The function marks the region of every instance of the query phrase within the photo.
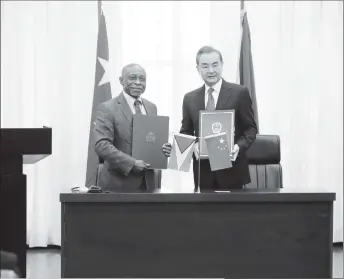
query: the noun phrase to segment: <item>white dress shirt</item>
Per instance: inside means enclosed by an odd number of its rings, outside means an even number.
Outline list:
[[[133,114],[136,114],[134,103],[136,99],[131,96],[123,91],[123,94]],[[137,99],[141,101],[140,108],[141,111],[143,115],[147,115],[147,113],[144,106],[143,107],[143,102],[141,97],[140,97]]]
[[[222,77],[212,88],[215,90],[212,93],[214,100],[215,107],[216,107],[220,91],[222,84]],[[209,94],[208,93],[208,89],[210,88],[206,83],[205,86],[205,107],[207,107],[208,98]]]

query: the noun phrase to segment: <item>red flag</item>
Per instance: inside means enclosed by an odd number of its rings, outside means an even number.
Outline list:
[[[244,1],[241,1],[241,39],[239,57],[238,78],[237,82],[247,87],[249,91],[252,102],[252,106],[254,113],[255,120],[257,125],[257,129],[259,130],[258,115],[257,101],[256,97],[255,82],[253,62],[251,48],[251,37],[249,25],[247,15],[246,9],[244,7]]]
[[[101,7],[101,1],[98,1],[98,15],[99,21],[98,30],[97,47],[96,60],[95,79],[93,101],[91,116],[90,131],[88,151],[87,165],[86,176],[86,181],[85,186],[96,185],[97,181],[96,182],[99,160],[94,148],[94,142],[92,139],[92,133],[94,128],[94,124],[96,115],[96,111],[99,105],[104,102],[112,98],[111,89],[108,70],[109,57],[109,53],[107,33],[106,22],[104,14]]]

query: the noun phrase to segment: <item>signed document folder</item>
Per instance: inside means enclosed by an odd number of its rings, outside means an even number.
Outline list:
[[[217,110],[212,112],[208,111],[200,111],[199,114],[200,148],[200,158],[202,159],[209,158],[207,147],[205,140],[205,136],[206,137],[214,135],[221,133],[227,133],[228,144],[229,150],[232,150],[234,145],[235,124],[235,110]]]
[[[164,154],[162,150],[162,145],[168,142],[169,132],[169,117],[165,116],[139,115],[133,115],[133,127],[132,152],[132,156],[137,160],[142,160],[150,165],[150,169],[167,169],[167,165],[168,159]]]

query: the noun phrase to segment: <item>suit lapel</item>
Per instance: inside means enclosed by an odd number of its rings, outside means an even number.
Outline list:
[[[149,102],[148,102],[144,99],[142,98],[143,107],[145,108],[147,115],[153,115],[155,114],[153,109]]]
[[[218,99],[216,107],[216,111],[217,110],[225,109],[227,107],[226,104],[228,100],[231,95],[231,88],[229,84],[224,80],[223,79],[222,83]]]
[[[127,120],[131,123],[132,123],[133,114],[122,92],[119,96],[117,102],[119,105],[120,103],[120,108]]]
[[[198,110],[205,110],[205,85],[202,86],[202,87],[198,89],[196,101],[195,100]]]

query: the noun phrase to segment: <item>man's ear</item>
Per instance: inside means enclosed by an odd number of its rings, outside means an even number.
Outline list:
[[[200,74],[199,67],[200,66],[196,65],[196,69],[199,74]]]
[[[119,81],[122,86],[123,84],[123,79],[121,75],[119,78]]]

